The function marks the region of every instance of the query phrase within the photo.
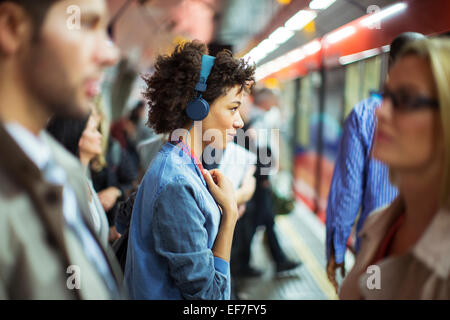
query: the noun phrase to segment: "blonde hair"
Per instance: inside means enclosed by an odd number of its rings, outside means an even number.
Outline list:
[[[97,97],[94,102],[94,107],[96,111],[100,118],[99,130],[102,135],[102,153],[93,159],[91,163],[91,167],[94,171],[98,172],[102,170],[103,168],[107,166],[106,156],[110,131],[110,122],[105,113],[103,107],[102,101],[100,97]]]
[[[407,45],[400,53],[397,61],[406,56],[411,55],[422,57],[428,61],[431,69],[436,87],[438,97],[440,118],[441,123],[444,152],[444,168],[440,198],[440,206],[450,208],[450,39],[446,38],[430,38],[422,40],[415,41]],[[390,172],[391,181],[395,181],[395,172]]]

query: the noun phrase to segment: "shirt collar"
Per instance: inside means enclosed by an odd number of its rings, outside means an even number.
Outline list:
[[[44,141],[43,137],[44,131],[42,130],[37,136],[19,124],[14,122],[4,124],[7,131],[30,159],[33,161],[38,168],[42,170],[50,160],[50,149]]]
[[[415,245],[413,246],[408,254],[412,254],[417,259],[421,261],[431,270],[443,278],[447,278],[450,273],[450,257],[447,252],[450,252],[450,234],[448,230],[450,230],[450,211],[444,209],[440,209],[433,218],[429,225]],[[379,212],[372,213],[370,218],[366,222],[359,235],[375,247],[373,251],[375,253],[389,228],[398,216],[404,211],[404,205],[399,197],[387,208]]]
[[[426,264],[428,268],[434,270],[441,278],[448,278],[450,271],[450,257],[448,253],[450,252],[450,212],[444,209],[440,209],[435,216],[419,240],[413,248],[412,252],[415,256]]]

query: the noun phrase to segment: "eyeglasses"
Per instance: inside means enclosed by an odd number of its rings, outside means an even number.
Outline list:
[[[439,104],[438,100],[432,98],[421,96],[412,96],[406,92],[402,91],[395,93],[387,89],[378,92],[374,92],[373,95],[377,96],[384,100],[390,99],[395,110],[409,111],[413,111],[426,108],[437,109],[439,108]]]

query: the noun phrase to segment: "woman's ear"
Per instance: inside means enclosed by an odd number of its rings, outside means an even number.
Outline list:
[[[16,54],[20,47],[31,39],[32,25],[30,18],[20,6],[11,2],[0,3],[0,56],[10,56]]]

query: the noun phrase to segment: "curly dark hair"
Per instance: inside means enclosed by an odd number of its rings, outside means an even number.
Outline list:
[[[177,45],[172,55],[159,55],[156,61],[154,74],[142,76],[148,87],[144,93],[144,97],[148,100],[149,108],[148,125],[158,133],[168,133],[184,126],[190,121],[185,112],[186,105],[196,97],[195,86],[200,76],[202,55],[208,54],[207,46],[199,41],[193,41]],[[210,105],[219,97],[226,94],[227,90],[237,85],[241,87],[240,90],[248,90],[249,84],[254,82],[255,67],[242,59],[235,59],[229,50],[223,50],[216,55],[215,63],[207,80],[207,89],[202,96]]]

